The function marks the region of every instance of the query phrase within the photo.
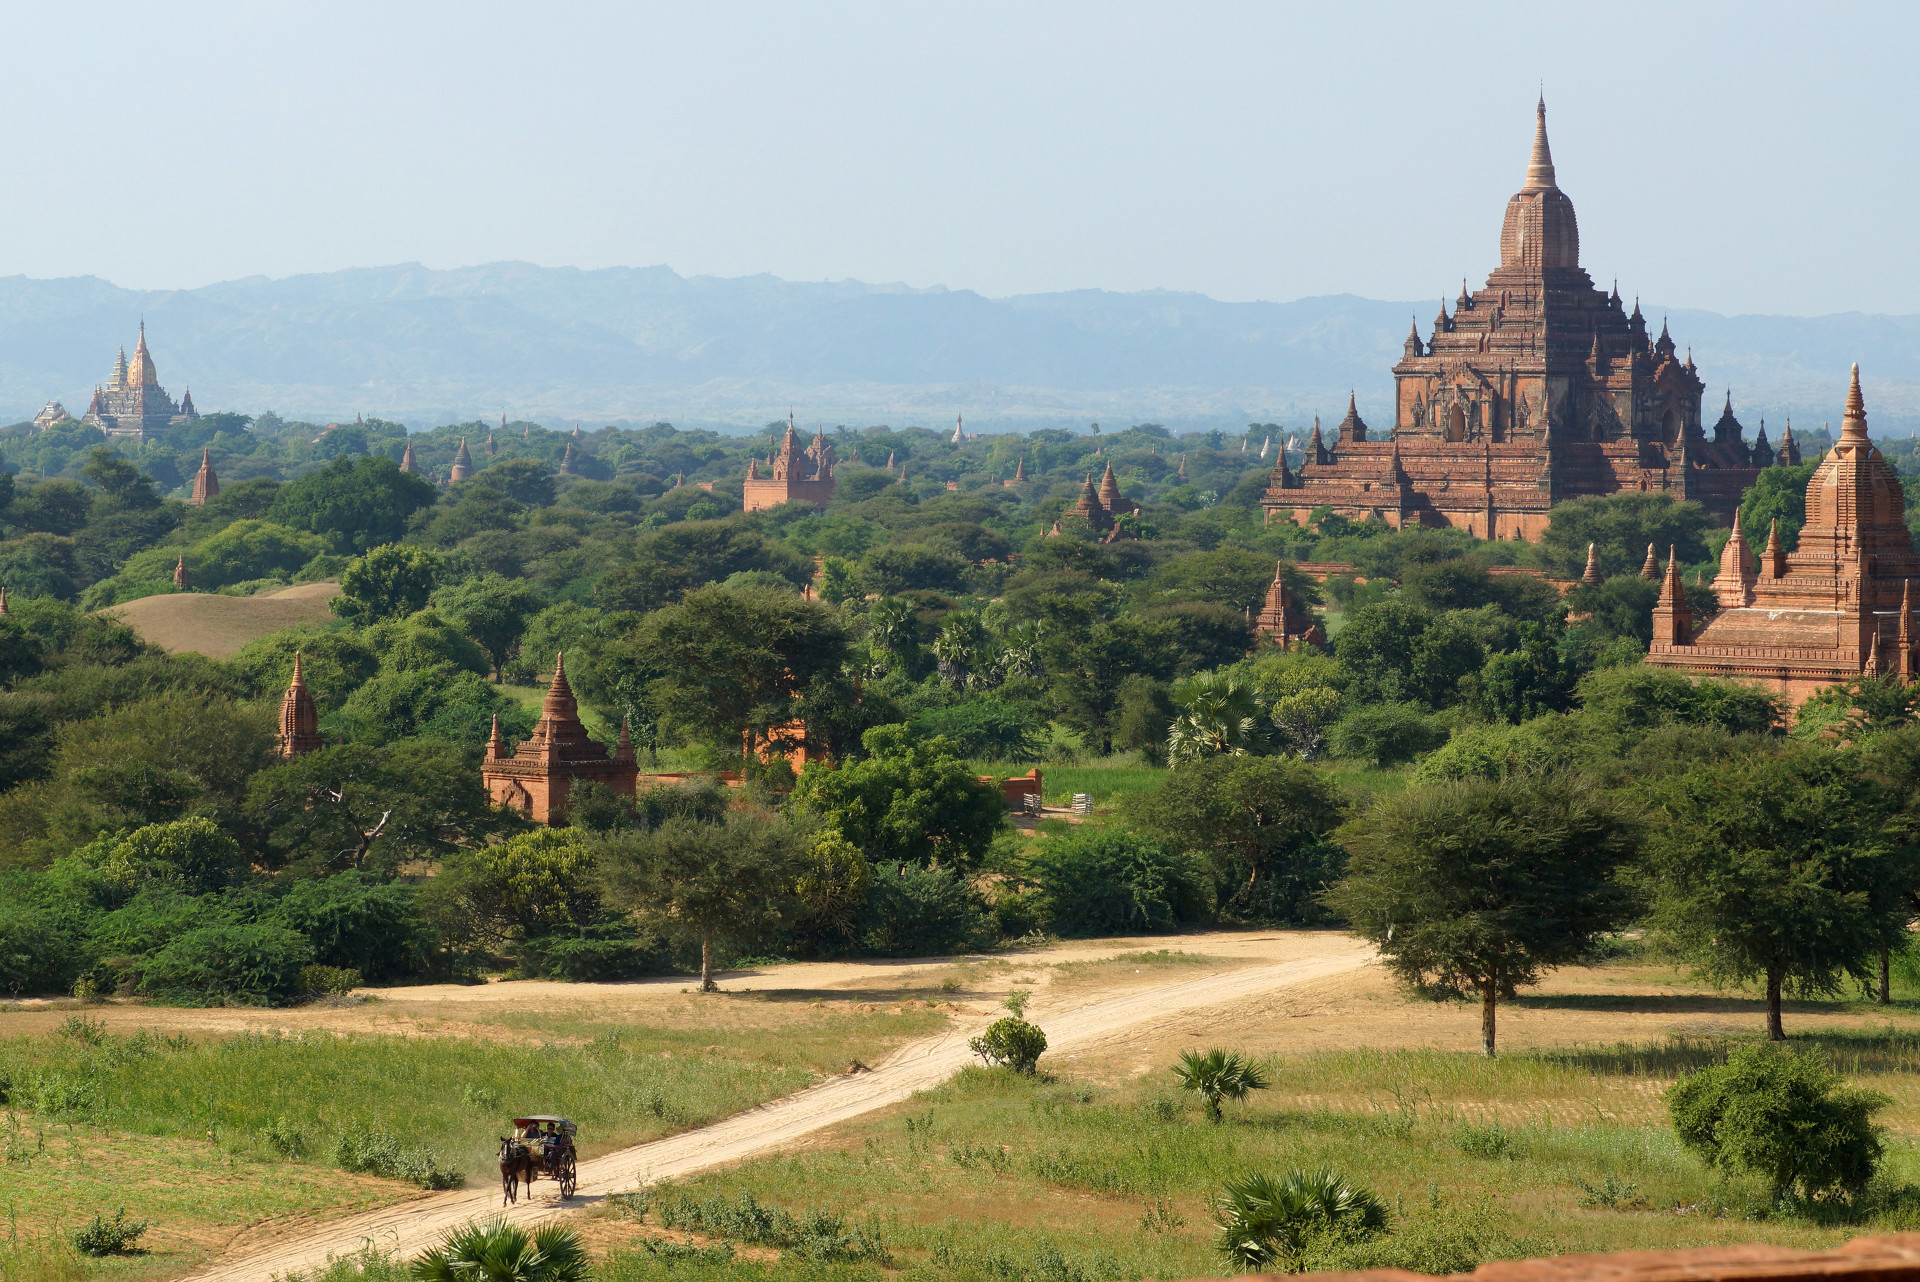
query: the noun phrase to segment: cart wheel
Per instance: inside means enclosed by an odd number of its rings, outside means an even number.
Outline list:
[[[558,1178],[560,1185],[560,1195],[563,1200],[572,1198],[576,1190],[576,1172],[574,1155],[570,1153],[562,1157]]]

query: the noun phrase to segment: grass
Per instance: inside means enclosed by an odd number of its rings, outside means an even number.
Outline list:
[[[1273,1087],[1227,1107],[1227,1123],[1209,1126],[1163,1071],[1117,1083],[1083,1079],[1029,1079],[974,1068],[890,1115],[847,1125],[824,1148],[764,1158],[684,1183],[681,1194],[699,1198],[775,1197],[794,1216],[822,1207],[853,1221],[875,1216],[899,1279],[1191,1277],[1218,1273],[1209,1202],[1225,1180],[1248,1172],[1332,1168],[1374,1189],[1391,1208],[1394,1233],[1317,1261],[1323,1267],[1395,1266],[1457,1272],[1485,1259],[1545,1253],[1668,1248],[1760,1241],[1807,1248],[1920,1225],[1913,1209],[1894,1210],[1854,1223],[1815,1223],[1773,1214],[1758,1184],[1713,1175],[1680,1148],[1666,1124],[1659,1094],[1678,1073],[1725,1050],[1696,1040],[1500,1057],[1428,1052],[1343,1051],[1272,1059]],[[1902,1102],[1915,1097],[1920,1035],[1885,1032],[1795,1039]],[[831,1273],[787,1255],[775,1263],[709,1256],[672,1262],[675,1279],[877,1277],[866,1264]],[[1885,1171],[1896,1182],[1920,1181],[1920,1152],[1897,1116]],[[616,1251],[603,1277],[640,1280],[667,1276],[668,1264],[644,1249]]]
[[[560,1113],[579,1122],[581,1154],[586,1157],[711,1121],[806,1086],[853,1057],[876,1058],[898,1040],[937,1031],[945,1017],[923,1006],[881,1005],[839,992],[836,1006],[743,993],[684,1000],[704,1023],[669,1005],[667,1026],[637,1023],[606,1010],[488,1011],[462,1035],[422,1036],[253,1034],[204,1040],[139,1032],[117,1035],[85,1017],[68,1021],[64,1033],[0,1041],[0,1141],[12,1235],[0,1238],[0,1280],[174,1275],[216,1253],[242,1227],[280,1216],[330,1217],[412,1196],[412,1185],[333,1170],[342,1136],[390,1136],[402,1150],[427,1152],[481,1186],[492,1184],[496,1140],[515,1113]],[[130,1218],[154,1221],[141,1254],[95,1260],[73,1253],[61,1236],[97,1211],[111,1215],[124,1204]]]

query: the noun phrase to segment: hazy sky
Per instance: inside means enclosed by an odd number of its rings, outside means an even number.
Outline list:
[[[168,287],[416,260],[438,268],[511,258],[578,267],[666,264],[681,272],[938,284],[996,295],[1076,288],[1193,290],[1235,300],[1329,293],[1436,300],[1493,265],[1503,201],[1521,183],[1537,86],[1544,78],[1558,179],[1578,207],[1585,265],[1628,295],[1726,312],[1920,311],[1916,193],[1916,16],[1911,6],[1755,5],[964,4],[240,4],[8,5],[0,33],[9,61],[0,144],[10,197],[0,209],[0,274],[97,275],[133,287]]]

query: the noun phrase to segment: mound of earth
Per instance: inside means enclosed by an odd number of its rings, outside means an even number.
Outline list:
[[[144,640],[171,653],[195,651],[212,658],[227,659],[252,639],[298,624],[324,624],[332,618],[328,602],[342,590],[336,582],[299,584],[249,597],[191,593],[152,596],[121,604],[104,611],[132,627]]]

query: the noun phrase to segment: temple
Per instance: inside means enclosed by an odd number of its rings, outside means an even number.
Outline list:
[[[589,738],[578,715],[577,702],[565,677],[563,655],[556,657],[556,670],[539,719],[530,738],[511,750],[504,741],[496,715],[482,765],[482,782],[494,804],[522,811],[541,824],[565,824],[569,795],[576,780],[592,780],[629,799],[635,794],[637,772],[633,747],[624,721],[617,744],[610,754],[602,744]]]
[[[202,462],[194,477],[189,504],[196,507],[203,506],[210,499],[219,494],[219,484],[217,475],[210,461],[210,451],[204,448]]]
[[[292,678],[281,705],[277,738],[279,755],[286,758],[292,758],[316,751],[325,745],[319,730],[316,706],[303,678],[301,654],[296,651]]]
[[[1062,534],[1061,522],[1070,516],[1078,516],[1092,532],[1103,535],[1103,542],[1112,543],[1123,533],[1116,519],[1134,514],[1139,509],[1122,496],[1109,461],[1097,491],[1090,474],[1086,475],[1082,491],[1075,504],[1060,520],[1056,520],[1048,532],[1049,537]]]
[[[130,364],[122,348],[107,385],[96,387],[82,422],[100,429],[107,437],[145,442],[158,436],[169,427],[198,419],[193,406],[189,390],[177,405],[159,384],[156,367],[146,345],[142,321],[134,359]]]
[[[1484,537],[1535,538],[1546,529],[1553,504],[1584,496],[1646,489],[1698,501],[1725,523],[1759,471],[1730,403],[1709,437],[1702,427],[1703,384],[1689,354],[1682,359],[1664,324],[1653,339],[1636,301],[1629,315],[1617,290],[1601,292],[1579,263],[1579,234],[1572,201],[1557,186],[1541,102],[1524,187],[1508,201],[1500,239],[1500,264],[1475,293],[1463,286],[1451,314],[1443,301],[1424,342],[1415,323],[1396,367],[1394,421],[1378,439],[1351,402],[1331,441],[1316,426],[1298,473],[1289,467],[1283,450],[1262,502],[1269,518],[1305,522],[1316,508],[1327,507],[1351,519],[1377,518],[1392,526],[1454,526]]]
[[[1283,563],[1277,566],[1263,609],[1254,622],[1258,636],[1284,649],[1298,642],[1323,649],[1327,641],[1320,627],[1300,605],[1285,582]]]
[[[748,512],[774,507],[786,502],[805,502],[823,511],[830,502],[836,486],[834,449],[820,428],[811,443],[802,451],[791,412],[781,447],[767,459],[767,474],[762,474],[759,459],[750,461],[743,488],[743,511]]]
[[[1782,693],[1796,706],[1820,688],[1858,676],[1893,674],[1912,679],[1920,630],[1913,617],[1911,581],[1920,575],[1920,563],[1904,520],[1903,489],[1895,471],[1869,439],[1857,365],[1853,369],[1840,438],[1808,482],[1805,520],[1794,552],[1785,552],[1776,526],[1757,559],[1737,520],[1722,554],[1719,573],[1712,586],[1720,610],[1696,632],[1671,554],[1653,617],[1655,633],[1645,662],[1711,676],[1754,680]]]
[[[471,478],[475,472],[466,437],[462,438],[449,473],[449,482],[457,483]]]

